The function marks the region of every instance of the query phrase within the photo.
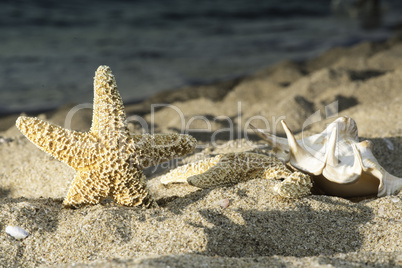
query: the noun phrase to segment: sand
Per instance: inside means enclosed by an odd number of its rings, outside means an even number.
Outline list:
[[[141,132],[140,125],[133,119],[140,118],[149,125],[153,122],[155,132],[181,132],[183,123],[199,141],[199,147],[194,154],[183,159],[145,170],[149,186],[160,207],[146,210],[119,206],[107,200],[98,205],[74,210],[62,208],[62,202],[74,175],[73,170],[39,150],[20,134],[13,125],[18,115],[11,115],[0,120],[0,267],[14,267],[58,266],[125,267],[258,267],[278,266],[285,267],[389,267],[402,266],[402,194],[378,198],[348,199],[316,194],[296,200],[278,197],[272,190],[277,181],[258,179],[227,187],[201,190],[187,185],[162,186],[159,181],[161,175],[179,164],[191,161],[202,155],[224,152],[245,151],[263,147],[264,143],[248,130],[250,121],[259,127],[282,133],[279,120],[283,118],[298,137],[322,131],[329,122],[342,115],[351,116],[357,122],[360,138],[374,142],[374,154],[386,170],[402,178],[402,42],[396,38],[382,43],[364,43],[346,48],[335,48],[314,59],[303,62],[282,62],[242,79],[209,85],[183,88],[171,92],[158,94],[142,103],[126,106],[132,132]],[[88,130],[91,122],[91,109],[85,109],[74,115],[71,127],[78,130]],[[65,125],[66,116],[73,104],[39,116],[60,125]],[[31,234],[25,239],[18,241],[4,232],[7,225],[20,226]],[[228,200],[230,204],[224,208],[221,204]],[[154,104],[169,103],[169,107]],[[235,130],[232,136],[229,127]]]

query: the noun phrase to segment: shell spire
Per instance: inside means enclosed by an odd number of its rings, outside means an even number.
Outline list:
[[[298,143],[293,134],[284,121],[282,120],[281,122],[287,136],[290,150],[290,162],[296,164],[295,167],[303,171],[316,175],[320,174],[324,168],[326,162],[316,158],[308,152]]]
[[[282,161],[287,162],[289,161],[290,154],[289,153],[289,146],[288,141],[286,138],[278,137],[268,132],[264,132],[263,130],[257,128],[253,125],[250,122],[250,126],[257,135],[268,143],[273,149],[276,155],[276,157]]]
[[[323,170],[323,175],[330,180],[333,178],[336,178],[341,181],[345,183],[349,183],[355,181],[360,175],[362,171],[362,165],[363,167],[361,156],[355,144],[352,144],[352,146],[354,161],[352,166],[342,162],[338,160],[338,159],[335,155],[336,151],[337,129],[338,128],[334,128],[331,134],[329,141],[329,146],[326,157],[325,166]]]

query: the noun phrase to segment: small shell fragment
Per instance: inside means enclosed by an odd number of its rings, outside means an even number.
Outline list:
[[[230,201],[228,200],[230,199],[223,199],[218,201],[217,200],[216,204],[223,208],[223,209],[229,206]]]
[[[394,150],[394,146],[392,142],[388,139],[384,138],[383,140],[384,140],[389,150]]]
[[[384,208],[380,207],[377,212],[380,217],[387,215],[386,214]]]
[[[27,231],[20,227],[16,226],[7,226],[5,230],[6,233],[18,240],[18,239],[22,239],[26,238],[29,234]]]

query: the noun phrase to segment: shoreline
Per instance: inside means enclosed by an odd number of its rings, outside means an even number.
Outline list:
[[[369,56],[371,53],[385,50],[402,39],[397,33],[394,37],[384,40],[372,42],[366,41],[348,46],[336,46],[315,57],[302,60],[286,60],[280,61],[251,74],[239,76],[229,79],[217,79],[203,83],[189,84],[155,93],[150,96],[136,99],[129,99],[124,101],[125,106],[129,113],[139,112],[141,114],[149,113],[145,107],[153,103],[163,103],[170,104],[178,101],[181,102],[204,97],[216,101],[220,101],[241,82],[258,78],[259,77],[269,76],[274,83],[287,86],[295,80],[301,77],[309,74],[328,65],[331,65],[336,62],[339,54],[351,55],[357,52],[358,56],[363,57]],[[8,110],[0,111],[0,132],[7,129],[12,126],[6,123],[10,117],[17,118],[19,114],[26,114],[34,116],[41,114],[52,114],[65,107],[73,107],[81,103],[66,103],[58,106],[51,106],[44,108],[36,108],[25,110]],[[290,79],[283,73],[287,71],[296,77]],[[356,75],[370,76],[375,74],[365,73]],[[363,45],[362,52],[357,48]]]

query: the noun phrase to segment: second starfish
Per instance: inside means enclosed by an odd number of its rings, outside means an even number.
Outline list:
[[[246,152],[234,153],[221,154],[214,157],[200,160],[196,162],[181,166],[173,170],[161,177],[161,184],[178,183],[186,183],[201,188],[209,188],[219,186],[227,186],[257,178],[276,179],[285,179],[274,187],[274,191],[283,197],[292,198],[298,198],[308,195],[312,186],[311,179],[309,175],[296,171],[292,171],[277,158],[261,154]]]

